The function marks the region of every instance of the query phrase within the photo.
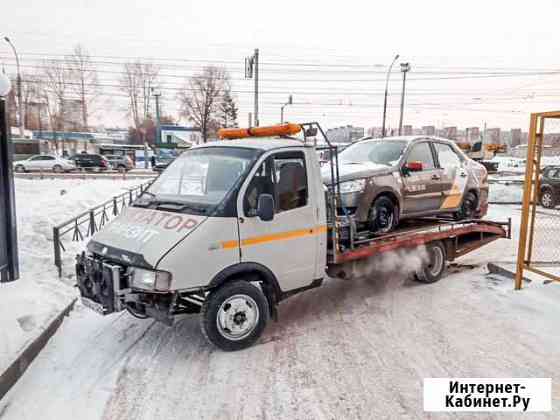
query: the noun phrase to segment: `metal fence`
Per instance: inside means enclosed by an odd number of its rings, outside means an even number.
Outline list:
[[[546,156],[545,151],[560,139],[560,112],[552,112],[536,113],[531,115],[524,185],[523,201],[515,288],[519,290],[522,286],[523,272],[527,271],[535,273],[551,280],[560,281],[560,156]]]
[[[117,196],[82,213],[54,227],[53,228],[54,258],[54,263],[58,270],[59,278],[62,274],[62,254],[66,249],[62,240],[64,236],[71,236],[70,241],[79,242],[101,230],[103,226],[113,218],[121,213],[124,208],[132,204],[135,199],[140,196],[153,181],[152,180],[130,189],[126,192]]]

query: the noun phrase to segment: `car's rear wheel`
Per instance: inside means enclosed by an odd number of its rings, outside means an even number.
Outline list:
[[[541,205],[546,208],[554,208],[556,205],[556,201],[552,191],[549,189],[545,189],[541,192],[540,201]]]
[[[378,234],[384,234],[390,232],[396,227],[398,219],[398,208],[388,196],[381,196],[375,200],[371,207],[369,215],[369,225],[371,232]]]
[[[25,167],[22,165],[16,165],[14,169],[14,171],[18,173],[22,173],[26,172]]]
[[[477,196],[473,192],[469,191],[465,195],[459,211],[455,213],[455,219],[460,220],[471,219],[476,217],[476,211],[478,203]]]
[[[63,171],[63,169],[61,165],[54,165],[52,169],[54,171],[52,172],[58,173],[62,173]]]
[[[118,172],[122,173],[126,172],[126,166],[124,165],[118,165],[119,166],[117,168]]]
[[[446,267],[446,250],[444,244],[440,241],[436,241],[428,244],[427,247],[427,260],[423,262],[422,266],[414,272],[414,280],[425,283],[433,283],[441,279]]]

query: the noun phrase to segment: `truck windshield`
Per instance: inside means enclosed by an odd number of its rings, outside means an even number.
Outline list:
[[[196,209],[206,214],[223,200],[227,194],[246,172],[259,153],[256,149],[225,147],[208,147],[188,150],[181,154],[154,182],[136,205],[167,204],[173,204],[182,205],[186,208]]]
[[[391,166],[396,164],[399,160],[407,144],[407,141],[401,140],[370,140],[356,143],[343,150],[339,155],[340,164],[366,163],[369,162]]]

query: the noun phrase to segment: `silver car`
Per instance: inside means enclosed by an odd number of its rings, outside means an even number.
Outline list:
[[[36,155],[24,160],[14,162],[14,171],[17,172],[44,171],[52,171],[58,173],[68,172],[76,169],[76,166],[68,160],[54,155],[46,155]]]

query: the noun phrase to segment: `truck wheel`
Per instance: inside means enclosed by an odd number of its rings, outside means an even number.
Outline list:
[[[414,274],[414,280],[425,283],[433,283],[441,279],[446,267],[446,250],[444,244],[440,241],[436,241],[428,244],[427,247],[428,261],[425,262],[420,269],[416,270]]]
[[[235,351],[249,347],[260,337],[266,325],[269,311],[267,300],[262,291],[248,282],[240,280],[228,283],[214,291],[208,296],[201,310],[201,329],[208,341],[225,351]]]
[[[541,194],[540,198],[540,202],[543,207],[548,208],[554,208],[556,205],[554,196],[551,190],[549,189],[544,189]]]
[[[372,233],[383,234],[388,233],[396,227],[398,217],[397,214],[398,209],[390,198],[382,195],[375,200],[370,210],[369,221],[370,229]]]
[[[467,192],[464,197],[459,211],[455,213],[455,220],[462,220],[475,218],[477,205],[478,204],[476,195],[472,192]]]

